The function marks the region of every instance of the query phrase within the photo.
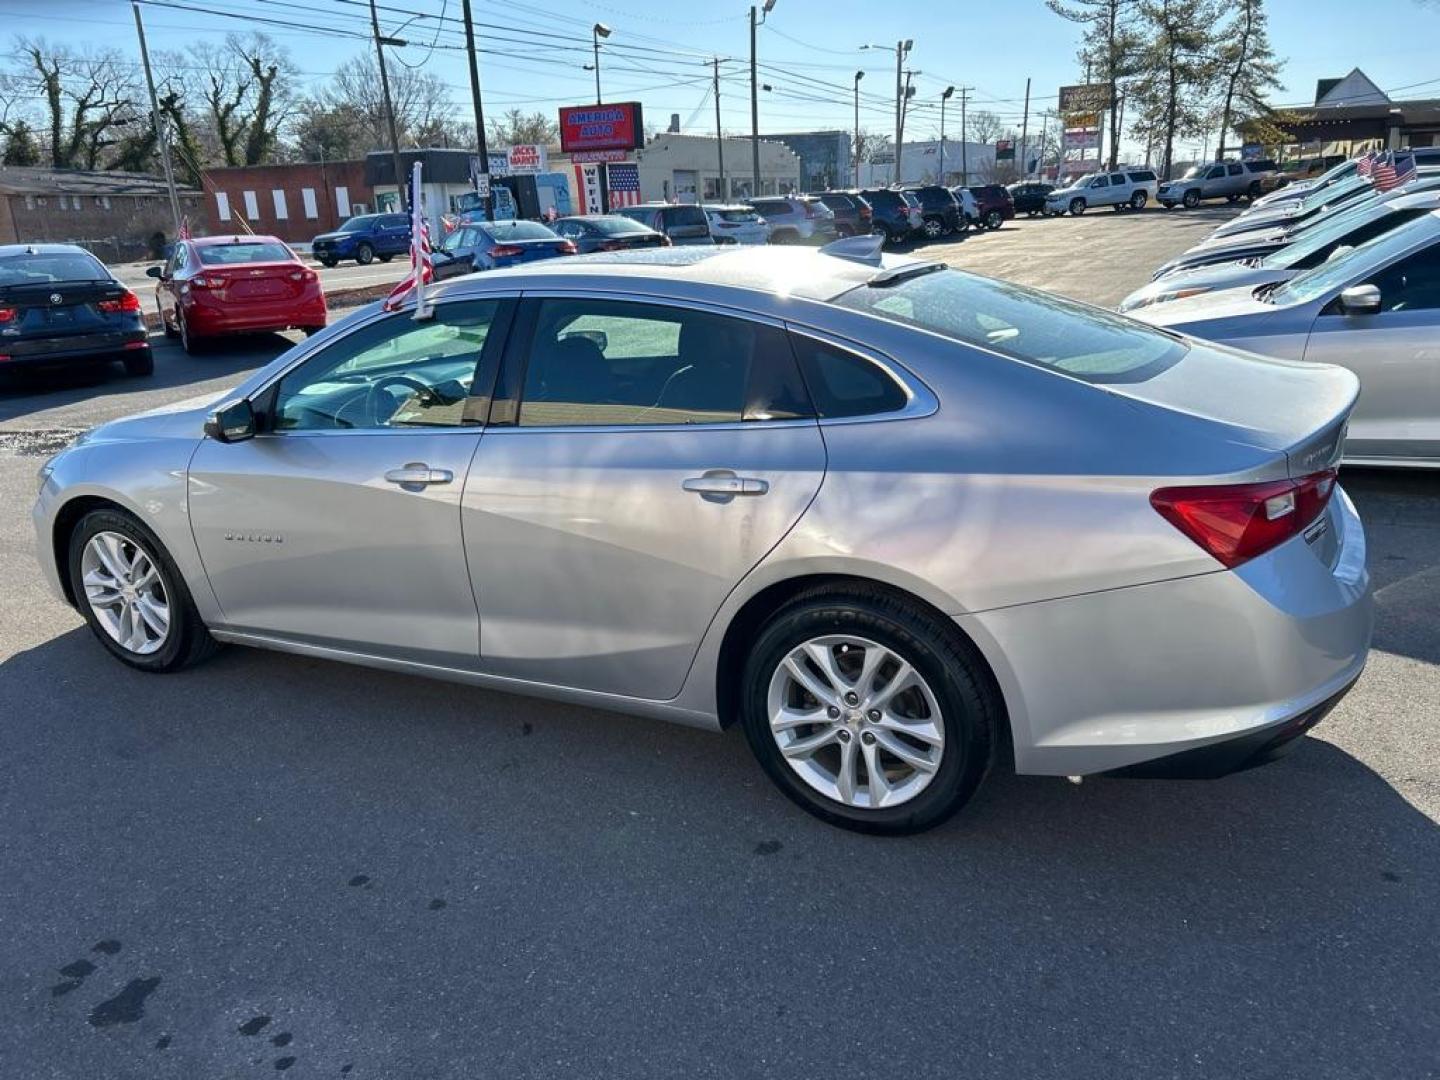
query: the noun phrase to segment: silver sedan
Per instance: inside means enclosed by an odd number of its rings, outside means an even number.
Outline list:
[[[1336,363],[1359,375],[1362,391],[1349,427],[1344,459],[1351,464],[1440,466],[1440,210],[1433,210],[1283,283],[1219,290],[1134,310],[1133,315],[1155,325],[1281,358]]]
[[[45,575],[116,659],[146,672],[172,672],[231,642],[408,672],[720,729],[741,726],[763,769],[789,798],[830,823],[882,833],[931,827],[962,805],[998,759],[1027,774],[1215,775],[1271,758],[1321,718],[1364,668],[1372,620],[1363,529],[1334,472],[1358,383],[1346,370],[1245,357],[1017,286],[879,254],[870,237],[821,251],[695,249],[580,257],[456,279],[435,290],[429,318],[368,307],[291,350],[224,397],[105,425],[45,465],[34,520]]]

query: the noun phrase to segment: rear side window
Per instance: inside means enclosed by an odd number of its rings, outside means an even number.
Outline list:
[[[899,196],[890,191],[875,191],[865,193],[864,197],[873,207],[892,208],[900,202]]]
[[[1156,175],[1153,171],[1145,170],[1128,172],[1128,175],[1133,182],[1144,182],[1153,181],[1157,179]]]
[[[907,394],[884,369],[865,358],[820,340],[799,334],[790,334],[791,340],[801,371],[817,413],[824,420],[884,414],[902,409],[908,401]]]
[[[1007,282],[945,269],[910,276],[892,284],[857,287],[833,301],[841,306],[916,327],[1034,365],[1055,370],[1092,383],[1123,383],[1144,381],[1174,365],[1186,354],[1186,346],[1168,335],[1105,312]]]
[[[694,227],[707,228],[707,221],[703,209],[697,206],[689,205],[668,208],[664,211],[667,227]]]

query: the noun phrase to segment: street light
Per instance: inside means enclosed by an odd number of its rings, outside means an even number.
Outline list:
[[[760,168],[758,122],[758,92],[759,88],[757,70],[757,26],[763,24],[765,18],[774,8],[776,0],[764,0],[762,8],[757,12],[757,8],[752,4],[749,13],[752,132],[752,180],[755,196],[760,196]]]
[[[955,88],[952,84],[941,94],[940,141],[940,163],[939,168],[940,182],[942,186],[946,184],[945,171],[945,103],[954,94]]]
[[[857,70],[854,77],[854,119],[855,135],[854,158],[854,183],[856,188],[860,188],[860,166],[861,140],[859,114],[859,85],[865,74],[864,70]]]
[[[608,39],[613,31],[605,24],[596,21],[592,28],[592,38],[594,58],[594,65],[596,92],[596,102],[598,106],[602,101],[600,79],[600,63],[599,59],[600,39],[604,38]]]
[[[903,133],[903,122],[902,105],[904,98],[904,90],[902,86],[902,69],[904,61],[913,47],[913,39],[898,41],[895,47],[870,43],[862,45],[861,49],[881,49],[894,52],[896,59],[895,144],[895,167],[894,180],[898,183],[900,179],[901,149],[901,141]]]

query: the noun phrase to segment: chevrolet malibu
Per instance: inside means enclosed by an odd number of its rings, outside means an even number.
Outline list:
[[[921,262],[879,257],[875,238],[853,238],[823,250],[695,248],[573,257],[453,280],[435,289],[429,318],[368,307],[291,350],[222,398],[103,425],[45,465],[34,518],[45,575],[116,659],[146,672],[173,672],[232,642],[408,672],[745,734],[759,764],[785,795],[827,822],[882,834],[926,829],[961,807],[999,759],[1030,775],[1214,776],[1271,758],[1320,720],[1363,670],[1372,622],[1363,529],[1334,472],[1358,381],[1339,367],[1272,361],[1197,342],[1035,291]]]

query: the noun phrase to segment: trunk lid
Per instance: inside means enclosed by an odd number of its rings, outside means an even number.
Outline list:
[[[208,284],[207,291],[216,299],[227,304],[270,303],[298,298],[306,290],[306,275],[314,273],[292,262],[269,263],[246,263],[205,267],[200,275]]]
[[[19,339],[78,336],[98,332],[119,324],[120,312],[105,312],[98,306],[103,302],[120,301],[129,292],[118,282],[107,280],[78,282],[42,282],[0,286],[0,307],[16,311],[10,326],[19,330]]]

